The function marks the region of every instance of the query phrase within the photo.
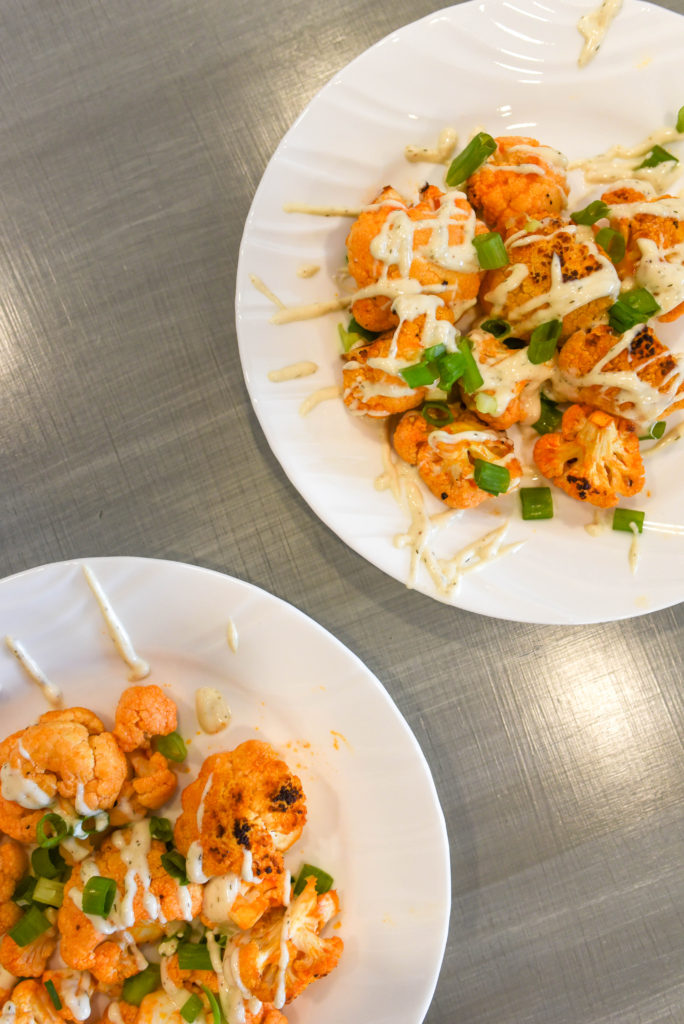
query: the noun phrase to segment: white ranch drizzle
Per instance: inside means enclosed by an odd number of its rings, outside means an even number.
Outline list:
[[[186,871],[188,879],[193,882],[202,884],[208,882],[210,877],[203,872],[203,851],[200,838],[191,843],[186,859]],[[201,835],[204,812],[205,799],[211,787],[214,773],[210,773],[202,793],[196,816],[198,834]]]
[[[317,363],[310,361],[299,361],[269,372],[268,377],[269,380],[277,383],[301,378],[315,374],[319,368]]]
[[[319,403],[342,397],[342,388],[338,385],[331,385],[333,386],[324,387],[314,392],[305,399],[301,404],[299,408],[299,412],[300,416],[307,416]]]
[[[578,30],[583,36],[585,40],[578,59],[578,66],[583,67],[595,56],[603,40],[610,25],[622,7],[622,0],[602,0],[600,6],[594,10],[581,16],[578,23]]]
[[[648,448],[643,450],[642,455],[643,458],[651,457],[655,452],[659,451],[673,443],[680,440],[684,435],[684,421],[677,426],[663,435],[657,442]]]
[[[628,524],[633,535],[630,543],[629,554],[629,564],[631,572],[635,574],[637,570],[640,555],[639,534],[639,530],[637,526],[633,521]]]
[[[228,1024],[245,1024],[246,1014],[242,993],[231,973],[230,954],[231,946],[229,942],[223,954],[213,934],[208,931],[207,936],[207,945],[213,969],[218,981],[218,994],[220,1003]]]
[[[496,404],[494,415],[501,415],[516,396],[517,385],[522,381],[527,382],[526,387],[537,390],[552,375],[552,368],[549,363],[531,364],[526,348],[515,350],[505,351],[495,360],[487,360],[481,356],[478,350],[478,345],[483,333],[476,330],[469,335],[473,343],[473,353],[484,383],[478,388],[478,393],[485,392],[492,395]],[[531,400],[531,396],[523,393],[518,396],[523,405]]]
[[[203,892],[203,912],[214,924],[222,924],[229,920],[230,911],[239,892],[240,880],[238,875],[231,873],[226,875],[213,877],[205,886]]]
[[[15,976],[0,964],[0,990],[11,991],[16,981],[16,976]]]
[[[61,690],[49,680],[21,643],[10,635],[5,635],[5,643],[8,649],[14,656],[30,679],[37,684],[43,694],[50,704],[55,707],[61,707],[63,696]]]
[[[273,1002],[275,1008],[280,1009],[284,1006],[286,999],[286,972],[289,962],[290,956],[288,944],[289,936],[290,912],[289,907],[284,913],[281,927],[279,956],[275,992]]]
[[[404,154],[407,161],[412,162],[425,162],[439,164],[449,163],[453,155],[458,139],[456,132],[451,128],[447,127],[440,133],[436,146],[432,148],[428,147],[422,147],[410,144],[405,147]]]
[[[656,299],[661,308],[661,313],[668,313],[684,300],[684,243],[665,249],[660,249],[654,241],[642,238],[636,241],[641,253],[641,257],[636,268],[634,277],[637,285],[646,288]]]
[[[291,202],[283,204],[283,211],[287,213],[298,213],[315,216],[328,217],[342,217],[357,218],[362,210],[346,207],[337,207],[330,205],[315,205]]]
[[[634,179],[652,184],[658,192],[664,191],[669,183],[676,179],[681,173],[681,165],[673,161],[663,163],[651,168],[638,168],[643,158],[655,145],[662,145],[684,139],[684,133],[679,133],[673,128],[664,127],[654,131],[639,143],[632,147],[616,145],[597,156],[571,162],[568,169],[582,169],[586,183],[592,184],[624,181],[626,179]]]
[[[138,681],[147,677],[151,671],[148,663],[136,653],[130,639],[93,572],[87,565],[83,565],[83,573],[100,609],[111,638],[119,654],[130,669],[129,680]]]
[[[110,1023],[112,1024],[125,1024],[118,1002],[110,1002],[107,1011]]]
[[[307,263],[299,266],[297,270],[297,276],[303,279],[308,279],[316,275],[321,269],[320,265],[315,263]]]
[[[208,734],[215,734],[226,728],[231,718],[231,711],[225,699],[218,689],[211,687],[199,687],[195,695],[195,703],[197,719],[201,729]]]
[[[86,972],[79,971],[60,975],[58,994],[61,1000],[72,1015],[75,1021],[85,1021],[91,1016],[91,998],[94,987],[90,975]]]
[[[268,287],[261,278],[254,274],[250,274],[250,280],[254,287],[270,301],[276,306],[281,309],[285,309],[285,304]]]
[[[584,527],[585,530],[590,536],[595,537],[605,533],[608,527],[608,523],[599,508],[595,508],[592,521]]]
[[[162,956],[160,963],[160,978],[163,990],[166,996],[177,1010],[181,1010],[187,1001],[189,997],[188,991],[177,986],[169,975],[168,964],[168,956]]]
[[[226,635],[229,648],[233,653],[237,653],[239,642],[239,633],[236,625],[232,618],[229,618],[227,626]]]
[[[341,296],[335,298],[297,306],[284,307],[270,317],[270,322],[279,325],[316,318],[325,314],[342,310],[348,307],[352,300],[352,296]]]
[[[0,1014],[0,1024],[14,1024],[16,1017],[16,1005],[9,999],[4,1005]]]
[[[53,799],[32,780],[24,776],[20,770],[14,768],[7,762],[0,767],[0,790],[4,799],[12,801],[29,810],[36,810],[49,807]]]

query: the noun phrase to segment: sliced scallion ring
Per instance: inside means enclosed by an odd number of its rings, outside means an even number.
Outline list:
[[[625,257],[626,245],[624,237],[620,232],[608,227],[604,227],[596,233],[595,240],[606,253],[613,264],[618,264]]]
[[[82,897],[82,909],[85,914],[107,918],[112,908],[117,889],[116,883],[113,879],[100,876],[93,876],[85,884]]]
[[[664,434],[666,427],[666,421],[657,421],[651,425],[650,429],[646,435],[639,436],[638,440],[643,440],[660,439]]]
[[[677,117],[676,126],[676,131],[681,134],[684,133],[684,106],[679,108]]]
[[[637,165],[637,169],[653,167],[665,162],[679,162],[677,157],[659,145],[654,145],[650,151],[648,156],[643,160],[641,164]]]
[[[604,201],[599,199],[590,203],[584,208],[570,215],[573,222],[580,225],[591,226],[599,220],[608,216],[610,212],[610,208]]]
[[[136,1006],[140,1005],[145,996],[153,992],[159,987],[161,979],[160,964],[151,963],[141,972],[129,978],[124,982],[121,997],[126,1002]]]
[[[169,760],[179,763],[183,762],[187,756],[187,748],[185,742],[176,730],[166,735],[154,737],[153,744],[155,750],[160,753]]]
[[[562,321],[558,319],[553,319],[537,326],[532,333],[527,354],[530,363],[537,365],[544,363],[553,357],[562,331]]]
[[[439,372],[439,386],[444,392],[449,392],[454,383],[463,375],[465,368],[465,361],[461,352],[449,352],[439,357],[436,364]]]
[[[202,1010],[203,1006],[202,1002],[198,995],[193,993],[189,997],[180,1009],[180,1013],[183,1019],[190,1024],[195,1021]]]
[[[483,132],[478,132],[470,141],[463,151],[454,158],[446,174],[446,184],[451,188],[458,188],[485,162],[487,158],[495,152],[497,145],[492,136]]]
[[[69,835],[71,830],[67,821],[59,815],[51,812],[44,815],[39,821],[36,827],[36,840],[39,846],[43,848],[50,848],[56,846],[65,838]]]
[[[315,885],[316,891],[320,894],[327,892],[332,888],[333,882],[333,877],[327,872],[322,869],[310,864],[304,864],[300,870],[294,884],[293,893],[296,897],[304,890],[307,879],[312,876],[315,880]]]
[[[32,905],[12,928],[8,931],[9,935],[18,946],[22,947],[27,946],[51,927],[50,922],[43,912],[36,906]]]
[[[645,516],[645,512],[638,510],[620,508],[616,508],[613,514],[612,529],[618,531],[633,532],[632,528],[632,524],[635,526],[638,533],[642,533]]]
[[[174,850],[161,855],[161,863],[163,868],[171,877],[175,879],[182,885],[187,885],[188,881],[186,865],[186,859],[178,850]]]
[[[58,1011],[62,1009],[62,1003],[60,999],[55,986],[52,980],[49,979],[45,981],[45,987],[56,1010]]]
[[[609,324],[617,333],[623,333],[641,323],[646,323],[648,319],[660,311],[661,307],[650,292],[644,288],[633,288],[621,294],[618,299],[608,310]]]
[[[429,386],[433,384],[438,374],[436,367],[430,364],[421,362],[400,370],[399,373],[409,387],[414,388]]]
[[[209,1002],[214,1024],[225,1024],[225,1019],[220,1004],[215,995],[208,987],[203,985],[202,987]]]
[[[151,837],[166,843],[173,841],[173,826],[169,818],[162,817],[153,817],[149,818],[149,825]]]
[[[177,949],[178,965],[181,970],[213,970],[209,950],[205,943],[182,942]]]
[[[472,243],[476,250],[480,266],[486,270],[497,269],[508,265],[509,257],[501,235],[497,232],[488,232],[473,236]]]
[[[36,885],[33,894],[33,902],[57,908],[62,907],[64,891],[64,883],[51,879],[43,877],[37,879]]]
[[[472,351],[472,341],[467,338],[461,338],[458,343],[459,350],[464,358],[465,365],[461,380],[464,390],[469,394],[471,394],[483,385],[483,380],[482,376]]]
[[[446,402],[431,401],[423,404],[419,410],[424,419],[431,425],[438,428],[446,425],[454,421],[454,415]]]
[[[510,484],[510,471],[504,466],[489,462],[482,459],[474,459],[474,478],[475,482],[480,489],[485,491],[494,495],[498,495],[507,491]]]
[[[495,416],[498,408],[496,397],[486,392],[478,392],[475,396],[475,405],[477,410],[482,414]]]
[[[511,324],[506,320],[501,318],[487,319],[481,323],[480,328],[496,338],[501,338],[511,333]]]
[[[553,519],[554,512],[551,488],[543,486],[521,488],[520,493],[522,516],[523,520]]]
[[[538,419],[532,426],[539,434],[551,433],[557,430],[561,423],[562,419],[562,412],[555,403],[542,392],[540,396],[540,415]]]
[[[37,847],[31,854],[31,862],[32,868],[36,876],[51,879],[59,878],[62,874],[67,872],[68,867],[58,848],[54,847]]]

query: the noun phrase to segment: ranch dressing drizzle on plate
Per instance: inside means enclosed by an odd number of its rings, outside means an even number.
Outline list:
[[[14,656],[30,679],[37,684],[45,697],[52,706],[59,708],[62,704],[63,696],[60,689],[50,681],[19,641],[6,634],[5,643],[8,649]]]
[[[233,653],[237,653],[239,641],[239,634],[236,625],[232,619],[229,619],[228,622],[226,634],[228,645]]]
[[[342,397],[342,388],[338,385],[331,385],[317,390],[307,397],[302,403],[299,408],[299,414],[304,417],[313,410],[316,406],[322,402]]]
[[[231,718],[231,712],[225,699],[218,689],[211,687],[200,687],[195,693],[195,703],[197,719],[201,729],[208,734],[215,734],[226,728]]]
[[[277,383],[301,378],[315,374],[319,368],[317,363],[310,361],[299,361],[278,369],[270,371],[267,376],[269,380]]]
[[[404,154],[407,161],[412,162],[425,162],[439,164],[445,164],[449,163],[453,155],[458,140],[456,132],[451,128],[447,127],[439,135],[436,147],[432,148],[418,146],[410,144],[405,147]]]
[[[129,638],[95,575],[88,566],[83,565],[83,574],[97,602],[112,640],[119,654],[131,670],[129,676],[130,681],[138,681],[147,677],[150,672],[150,666],[146,661],[137,655]]]
[[[298,213],[315,216],[328,217],[347,217],[355,219],[359,216],[361,210],[347,207],[340,207],[289,202],[283,205],[282,210],[287,213]]]
[[[634,522],[630,522],[629,526],[633,536],[630,544],[629,553],[629,564],[631,572],[635,574],[637,570],[640,553],[639,535],[639,531],[637,526]]]
[[[684,435],[684,421],[677,426],[665,434],[653,445],[643,450],[642,457],[646,458],[651,456],[656,452],[681,439]]]
[[[610,25],[622,7],[622,0],[603,0],[599,7],[581,17],[578,23],[578,30],[583,35],[585,40],[578,59],[578,66],[583,67],[595,56],[603,40]]]
[[[659,192],[664,191],[670,182],[674,181],[682,172],[681,165],[673,161],[669,161],[650,168],[639,168],[638,166],[653,147],[684,139],[684,133],[679,133],[673,128],[664,127],[654,131],[634,147],[626,147],[615,145],[602,154],[569,163],[569,170],[578,169],[583,171],[586,182],[590,184],[615,182],[633,179],[650,183]]]

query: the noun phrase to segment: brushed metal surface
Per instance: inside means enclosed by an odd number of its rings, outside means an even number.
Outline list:
[[[233,303],[238,244],[253,192],[278,141],[317,90],[350,59],[391,30],[439,7],[424,0],[378,5],[346,0],[333,4],[263,0],[5,0],[0,21],[0,575],[72,556],[135,554],[194,562],[243,577],[292,602],[331,630],[377,673],[414,729],[435,775],[452,843],[453,903],[449,945],[427,1024],[650,1024],[684,1021],[684,787],[681,661],[684,650],[684,605],[624,623],[586,627],[542,627],[487,620],[407,591],[356,556],[321,524],[292,488],[271,454],[249,405],[237,357]]]

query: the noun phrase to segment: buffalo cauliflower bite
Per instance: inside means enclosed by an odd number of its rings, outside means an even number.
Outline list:
[[[503,434],[488,427],[472,414],[454,405],[449,407],[454,418],[451,422],[439,427],[429,425],[420,413],[413,410],[403,415],[394,432],[393,445],[399,456],[417,468],[420,476],[432,493],[450,507],[462,509],[476,506],[494,495],[478,487],[475,481],[475,459],[504,466],[510,473],[509,491],[516,488],[522,475],[522,469],[515,455],[513,443]]]
[[[679,361],[657,337],[651,327],[641,324],[620,336],[609,325],[600,325],[589,331],[578,331],[569,338],[558,355],[557,372],[553,380],[553,394],[556,399],[589,405],[628,419],[643,428],[684,406],[684,376],[679,367]]]
[[[241,744],[232,751],[213,755],[206,759],[196,779],[182,793],[182,812],[176,822],[174,833],[177,847],[184,856],[188,857],[192,846],[201,853],[202,870],[205,876],[245,873],[248,866],[255,877],[283,872],[282,855],[299,837],[306,820],[306,806],[301,782],[267,743],[251,740]]]
[[[245,939],[238,943],[238,958],[240,977],[247,989],[263,1002],[279,1002],[279,993],[288,1004],[313,981],[328,974],[338,963],[343,947],[343,941],[337,936],[325,938],[320,935],[323,928],[339,912],[339,901],[334,890],[321,895],[317,894],[315,878],[309,877],[303,890],[288,907],[271,910],[261,918]],[[287,946],[287,962],[283,972],[283,945]]]
[[[0,966],[16,977],[36,978],[42,975],[57,945],[58,935],[56,925],[51,923],[50,927],[28,944],[20,946],[12,938],[8,931],[23,917],[23,911],[14,903],[4,904],[0,927],[5,932],[0,943]],[[45,916],[56,917],[53,910],[47,910]]]
[[[670,195],[650,196],[631,187],[621,187],[602,194],[602,199],[610,208],[608,215],[610,226],[621,234],[625,241],[625,256],[617,265],[620,277],[633,279],[635,285],[646,289],[654,296],[661,310],[658,320],[665,322],[673,321],[684,313],[684,200]]]
[[[170,767],[167,758],[160,753],[147,750],[140,750],[128,755],[131,774],[122,787],[119,797],[110,814],[110,823],[118,827],[143,818],[148,811],[158,809],[170,800],[176,790],[178,783],[176,774]]]
[[[574,404],[563,413],[560,431],[544,434],[537,441],[534,448],[534,460],[541,473],[573,498],[604,508],[615,507],[622,496],[631,496],[643,489],[644,473],[638,438],[632,424],[627,420],[587,406]]]
[[[362,294],[356,296],[352,304],[352,313],[361,326],[377,333],[395,328],[400,318],[391,306],[397,294],[406,292],[405,282],[409,279],[439,293],[446,304],[458,314],[475,303],[482,274],[472,242],[473,236],[487,231],[486,226],[478,221],[464,194],[456,191],[445,193],[431,184],[421,190],[419,203],[410,204],[393,188],[385,187],[353,224],[347,238],[348,270]]]
[[[164,736],[174,731],[177,725],[177,711],[175,703],[156,685],[130,686],[123,693],[117,705],[113,733],[120,747],[124,752],[129,753],[139,748],[147,748],[153,736]]]
[[[486,272],[481,291],[481,304],[488,316],[508,320],[515,335],[526,337],[540,324],[553,319],[562,320],[562,339],[581,327],[590,327],[603,316],[618,296],[620,283],[615,267],[594,241],[591,232],[550,217],[530,231],[519,231],[510,236],[506,243],[509,260],[507,266]]]
[[[77,971],[70,969],[56,969],[44,971],[43,983],[51,982],[62,1005],[57,1012],[63,1020],[74,1022],[88,1020],[91,1015],[91,999],[95,990],[94,978],[86,971]]]
[[[569,187],[565,175],[566,158],[558,151],[542,145],[532,138],[510,136],[495,139],[497,148],[479,169],[472,174],[466,184],[467,195],[476,212],[491,228],[504,234],[521,226],[530,218],[541,218],[559,215],[565,209]]]
[[[57,1011],[47,991],[43,985],[32,979],[19,981],[12,992],[10,1001],[5,1004],[3,1011],[2,1020],[12,1024],[63,1024],[63,1019]]]

